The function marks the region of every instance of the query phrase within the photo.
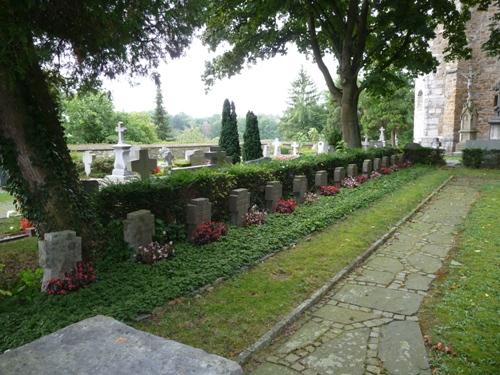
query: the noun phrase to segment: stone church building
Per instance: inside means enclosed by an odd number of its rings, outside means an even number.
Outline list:
[[[489,120],[494,117],[495,95],[500,83],[500,59],[496,57],[489,57],[480,47],[489,39],[489,29],[490,19],[494,13],[494,8],[487,11],[473,11],[467,29],[467,36],[472,52],[472,58],[468,60],[445,62],[443,53],[447,43],[441,26],[437,31],[437,36],[430,44],[431,51],[440,63],[435,73],[431,73],[417,78],[415,84],[414,141],[425,146],[435,146],[438,137],[441,146],[448,152],[460,151],[467,140],[475,140],[500,139],[500,134],[490,130]]]

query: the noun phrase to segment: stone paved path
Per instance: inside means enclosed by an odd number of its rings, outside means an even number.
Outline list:
[[[340,283],[319,303],[311,308],[298,322],[294,333],[279,340],[253,361],[261,363],[252,374],[257,375],[372,374],[426,375],[431,374],[417,316],[421,303],[443,261],[453,244],[455,234],[477,196],[476,186],[469,184],[467,180],[456,179],[451,182],[414,216],[412,220],[404,224],[385,245],[380,248],[361,266]]]

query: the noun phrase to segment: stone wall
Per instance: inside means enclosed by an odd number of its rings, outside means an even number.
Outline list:
[[[488,121],[493,115],[493,86],[500,81],[500,59],[487,56],[481,48],[482,44],[489,39],[489,34],[488,24],[496,9],[492,8],[487,12],[473,11],[467,30],[468,41],[472,51],[472,59],[467,61],[461,61],[444,62],[444,50],[448,44],[443,35],[443,29],[441,25],[436,31],[437,37],[429,44],[433,54],[440,63],[435,73],[418,77],[415,84],[414,141],[426,146],[430,146],[433,139],[438,137],[447,152],[455,151],[460,140],[459,134],[461,113],[467,96],[467,78],[463,76],[468,74],[470,67],[475,75],[472,81],[472,99],[478,111],[477,134],[477,139],[489,139],[489,128]]]

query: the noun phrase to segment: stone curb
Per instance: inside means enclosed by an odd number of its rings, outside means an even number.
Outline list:
[[[413,210],[400,220],[390,229],[370,246],[365,252],[360,255],[350,264],[344,268],[317,290],[307,299],[298,306],[290,313],[281,320],[276,323],[271,329],[259,338],[256,342],[239,354],[236,360],[240,365],[244,365],[255,353],[265,348],[287,327],[293,323],[307,310],[324,296],[345,276],[356,268],[391,237],[396,232],[399,227],[410,219],[426,204],[444,187],[455,177],[452,175],[441,184],[416,206]]]

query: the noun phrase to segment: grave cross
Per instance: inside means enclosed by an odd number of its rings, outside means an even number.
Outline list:
[[[277,137],[273,142],[274,151],[273,155],[275,156],[279,156],[281,154],[280,151],[280,147],[281,143]]]
[[[138,173],[142,180],[148,179],[153,172],[157,165],[157,159],[149,159],[149,154],[147,149],[140,149],[139,152],[139,159],[131,162],[131,166],[133,171]]]
[[[85,151],[82,156],[82,161],[84,165],[84,167],[85,173],[87,177],[90,175],[91,171],[91,167],[93,160],[94,154],[93,154],[89,151]]]
[[[115,130],[118,134],[118,143],[116,144],[123,144],[124,134],[124,133],[127,129],[123,126],[123,122],[120,121],[115,129]]]

